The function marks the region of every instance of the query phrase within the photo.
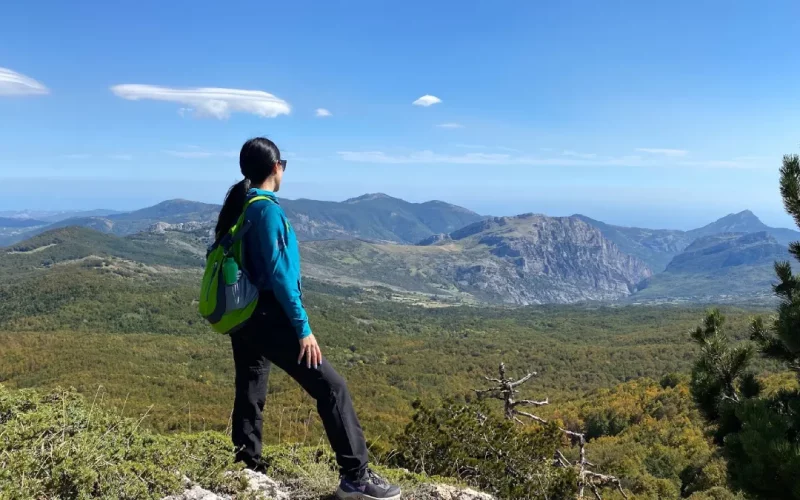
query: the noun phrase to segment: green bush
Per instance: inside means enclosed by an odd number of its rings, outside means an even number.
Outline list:
[[[566,498],[575,495],[576,481],[573,470],[554,467],[551,462],[557,446],[563,443],[563,434],[554,423],[543,426],[521,427],[508,420],[494,415],[484,403],[462,404],[447,400],[440,408],[429,408],[417,401],[414,405],[416,411],[404,434],[398,437],[398,453],[390,458],[394,464],[419,472],[458,478],[504,498]]]
[[[227,437],[219,433],[209,432],[190,435],[160,435],[141,429],[141,419],[124,418],[88,403],[74,391],[60,389],[44,396],[29,390],[12,392],[0,385],[0,498],[70,498],[158,499],[183,490],[183,476],[207,488],[232,493],[242,490],[243,484],[238,474],[224,475],[224,471],[241,469],[232,463],[232,448]]]

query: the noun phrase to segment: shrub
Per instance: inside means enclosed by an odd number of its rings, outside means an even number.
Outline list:
[[[124,418],[88,403],[73,390],[60,390],[44,395],[28,390],[12,392],[0,386],[0,498],[89,498],[156,499],[182,491],[184,476],[209,489],[234,493],[244,486],[237,474],[225,476],[224,471],[241,469],[232,463],[233,451],[228,438],[221,433],[207,432],[190,435],[158,435],[142,429],[140,425],[143,419]]]
[[[415,413],[404,434],[398,437],[399,452],[390,459],[397,465],[428,474],[456,477],[504,498],[566,498],[574,494],[576,480],[573,470],[554,467],[551,462],[557,446],[562,443],[563,435],[556,424],[523,428],[508,420],[492,414],[484,403],[459,404],[451,400],[436,409],[426,407],[418,401],[414,403]]]

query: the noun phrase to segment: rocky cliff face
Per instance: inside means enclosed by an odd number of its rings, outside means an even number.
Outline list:
[[[472,286],[498,297],[507,297],[502,301],[522,304],[552,302],[562,303],[589,300],[611,300],[627,296],[638,282],[652,275],[649,268],[639,259],[623,253],[597,229],[579,219],[571,217],[557,218],[538,215],[524,215],[516,217],[491,219],[467,227],[452,234],[452,239],[461,242],[469,254],[477,256],[482,249],[496,258],[457,268],[456,280],[459,284]]]
[[[651,275],[651,271],[641,260],[623,253],[598,230],[576,218],[555,218],[537,215],[493,218],[475,223],[445,236],[434,236],[416,246],[378,245],[362,242],[322,242],[308,243],[303,247],[305,269],[319,279],[379,283],[412,291],[467,296],[482,301],[513,304],[566,303],[600,300],[615,300],[629,295],[637,283]]]

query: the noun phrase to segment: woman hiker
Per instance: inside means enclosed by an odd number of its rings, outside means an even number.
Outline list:
[[[235,373],[235,398],[232,419],[232,439],[237,451],[236,458],[252,470],[263,471],[267,466],[261,459],[263,413],[270,367],[275,364],[295,379],[316,402],[318,412],[340,468],[341,479],[336,494],[341,499],[400,499],[400,488],[390,484],[369,469],[366,442],[345,382],[324,357],[312,332],[302,300],[299,247],[293,230],[275,195],[279,190],[287,163],[280,155],[278,147],[268,139],[259,137],[246,141],[241,150],[239,162],[244,179],[229,189],[216,225],[216,236],[226,234],[240,216],[249,197],[262,196],[270,199],[253,202],[246,208],[245,218],[251,224],[243,239],[244,268],[259,291],[258,309],[244,326],[231,334]]]

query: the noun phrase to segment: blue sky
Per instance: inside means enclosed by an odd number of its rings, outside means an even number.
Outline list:
[[[413,201],[441,199],[497,216],[531,211],[563,216],[579,212],[614,223],[689,229],[731,212],[752,209],[769,224],[788,225],[776,187],[781,155],[800,150],[800,59],[787,22],[800,16],[800,3],[703,1],[643,2],[364,1],[194,2],[10,2],[0,8],[0,93],[0,210],[31,208],[64,209],[103,208],[130,209],[177,197],[219,203],[228,185],[239,177],[236,152],[246,137],[265,134],[277,142],[289,161],[283,196],[338,200],[369,192],[384,192]],[[441,101],[425,106],[412,104],[425,95]],[[331,116],[317,117],[320,107]]]

